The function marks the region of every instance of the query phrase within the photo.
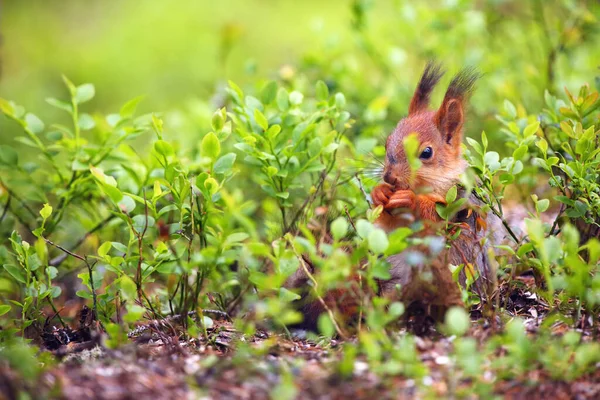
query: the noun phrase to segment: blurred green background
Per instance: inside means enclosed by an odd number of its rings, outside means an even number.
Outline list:
[[[574,88],[585,82],[594,83],[600,58],[597,1],[539,0],[520,1],[502,0],[477,1],[457,0],[397,1],[303,0],[230,0],[219,2],[200,0],[159,1],[155,0],[39,0],[17,1],[4,1],[2,9],[2,73],[0,83],[0,97],[12,100],[44,119],[66,118],[44,102],[45,97],[66,97],[66,91],[60,78],[63,73],[76,83],[91,82],[96,85],[97,96],[89,108],[104,112],[115,112],[125,101],[139,95],[146,95],[140,111],[179,111],[185,117],[195,112],[209,115],[221,102],[219,96],[228,79],[244,86],[259,85],[263,78],[295,80],[294,87],[323,78],[332,88],[344,92],[350,101],[350,110],[356,120],[368,122],[369,130],[360,134],[379,137],[402,116],[425,60],[434,57],[443,61],[452,72],[464,65],[477,65],[484,74],[472,103],[476,118],[470,134],[488,128],[505,98],[529,108],[540,106],[545,88],[559,93],[563,86]],[[0,144],[12,144],[18,128],[2,118],[0,122]],[[185,130],[176,112],[170,122],[182,139],[198,128]]]

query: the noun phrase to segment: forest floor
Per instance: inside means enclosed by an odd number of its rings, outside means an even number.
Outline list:
[[[385,376],[372,372],[367,361],[359,357],[353,361],[351,378],[343,378],[334,367],[343,356],[341,340],[314,341],[282,334],[259,331],[244,342],[250,347],[263,350],[260,355],[240,357],[233,347],[241,336],[229,321],[215,319],[213,327],[208,330],[208,338],[181,340],[171,322],[148,321],[133,333],[129,343],[115,350],[104,347],[99,335],[81,335],[82,340],[61,346],[51,351],[62,361],[46,370],[33,385],[19,379],[16,372],[0,366],[0,399],[18,398],[17,392],[23,390],[41,398],[86,399],[174,399],[195,398],[246,399],[288,398],[295,392],[301,399],[419,398],[476,397],[471,390],[472,380],[456,377],[452,361],[453,337],[445,337],[435,332],[416,338],[418,357],[428,371],[425,377]],[[600,399],[600,368],[593,373],[572,381],[554,380],[542,370],[532,370],[517,379],[503,380],[490,371],[482,371],[481,381],[490,386],[493,393],[503,398],[552,399]],[[507,297],[507,313],[522,316],[529,335],[535,335],[549,307],[527,288],[533,284],[524,278],[523,285],[503,294]],[[495,331],[490,325],[474,320],[468,334],[480,343],[485,343]],[[553,334],[559,335],[570,328],[561,322],[552,325]],[[56,329],[52,335],[46,334],[45,341],[52,348],[51,341],[61,335]],[[594,340],[592,329],[579,330],[589,340]],[[288,385],[282,385],[286,376],[292,378]],[[75,330],[68,333],[76,336]]]

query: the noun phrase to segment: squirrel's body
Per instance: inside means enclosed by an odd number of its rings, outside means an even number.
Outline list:
[[[383,173],[383,182],[374,188],[371,194],[374,206],[382,206],[383,210],[375,224],[387,232],[409,224],[402,215],[408,213],[425,224],[425,229],[418,234],[423,237],[433,235],[442,220],[436,210],[436,203],[445,204],[446,195],[449,189],[460,183],[460,177],[467,167],[461,151],[466,100],[478,76],[472,70],[463,70],[451,81],[440,108],[434,111],[428,109],[430,94],[442,75],[440,68],[431,63],[426,67],[410,104],[408,116],[401,121],[386,140],[386,156]],[[411,263],[407,251],[389,257],[391,279],[378,282],[378,295],[391,297],[406,303],[418,302],[430,306],[440,306],[443,311],[449,306],[462,304],[460,292],[452,277],[449,265],[464,265],[459,280],[464,287],[467,276],[476,277],[474,286],[480,294],[485,294],[495,282],[495,276],[488,253],[487,227],[493,224],[479,210],[478,200],[471,193],[458,193],[468,199],[468,206],[449,221],[461,228],[460,234],[438,253],[431,255],[428,246],[420,246],[419,250],[426,255],[421,263]],[[358,282],[352,282],[351,288],[328,293],[324,299],[326,304],[347,316],[356,315],[360,302],[356,298],[359,292]],[[422,165],[416,171],[412,171],[405,152],[404,139],[414,133],[419,144],[417,155]],[[315,300],[305,301],[302,311],[309,325],[313,323],[324,308],[322,303]],[[289,288],[302,286],[303,277],[301,270],[288,281]]]

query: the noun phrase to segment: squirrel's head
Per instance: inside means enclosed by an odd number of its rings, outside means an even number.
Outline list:
[[[443,75],[440,65],[429,62],[426,67],[409,106],[408,116],[400,121],[386,141],[386,155],[383,179],[397,190],[404,189],[427,189],[444,196],[448,189],[458,181],[458,177],[466,169],[466,163],[461,154],[462,133],[464,121],[466,101],[479,75],[472,69],[463,69],[452,79],[439,110],[428,110],[430,93]],[[421,162],[421,167],[411,175],[411,170],[404,150],[404,139],[411,134],[416,134],[419,143],[418,156]]]

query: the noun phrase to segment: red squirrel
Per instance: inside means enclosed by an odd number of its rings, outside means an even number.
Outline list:
[[[463,69],[451,80],[439,110],[429,110],[430,94],[444,73],[438,65],[431,62],[426,66],[409,106],[408,116],[400,121],[386,140],[386,155],[383,172],[383,182],[372,190],[371,195],[374,206],[383,206],[383,211],[374,224],[387,232],[408,224],[399,212],[407,211],[413,214],[414,218],[422,221],[426,227],[418,236],[422,237],[436,233],[434,227],[442,221],[436,210],[436,203],[445,204],[445,198],[449,189],[460,183],[460,175],[468,168],[461,151],[466,102],[478,76],[472,69]],[[468,199],[468,206],[449,221],[461,226],[461,233],[440,252],[415,265],[406,251],[389,257],[391,280],[378,281],[378,293],[369,293],[384,296],[407,303],[423,303],[429,306],[439,307],[442,311],[453,305],[463,305],[460,292],[451,275],[449,265],[465,265],[460,275],[460,282],[464,287],[467,275],[465,269],[476,276],[475,288],[483,295],[495,284],[495,275],[492,266],[493,261],[489,256],[487,235],[488,217],[475,208],[480,204],[474,195],[459,193]],[[319,314],[325,311],[323,303],[346,318],[356,318],[360,302],[358,297],[370,291],[356,279],[347,288],[334,290],[325,294],[322,301],[306,297],[301,309],[305,319],[305,326],[313,325]],[[409,134],[416,134],[419,143],[418,154],[421,165],[417,171],[412,171],[405,153],[404,140]],[[302,267],[286,283],[287,288],[302,288],[306,283],[306,276]],[[419,246],[419,250],[428,255],[429,249],[425,246]]]

